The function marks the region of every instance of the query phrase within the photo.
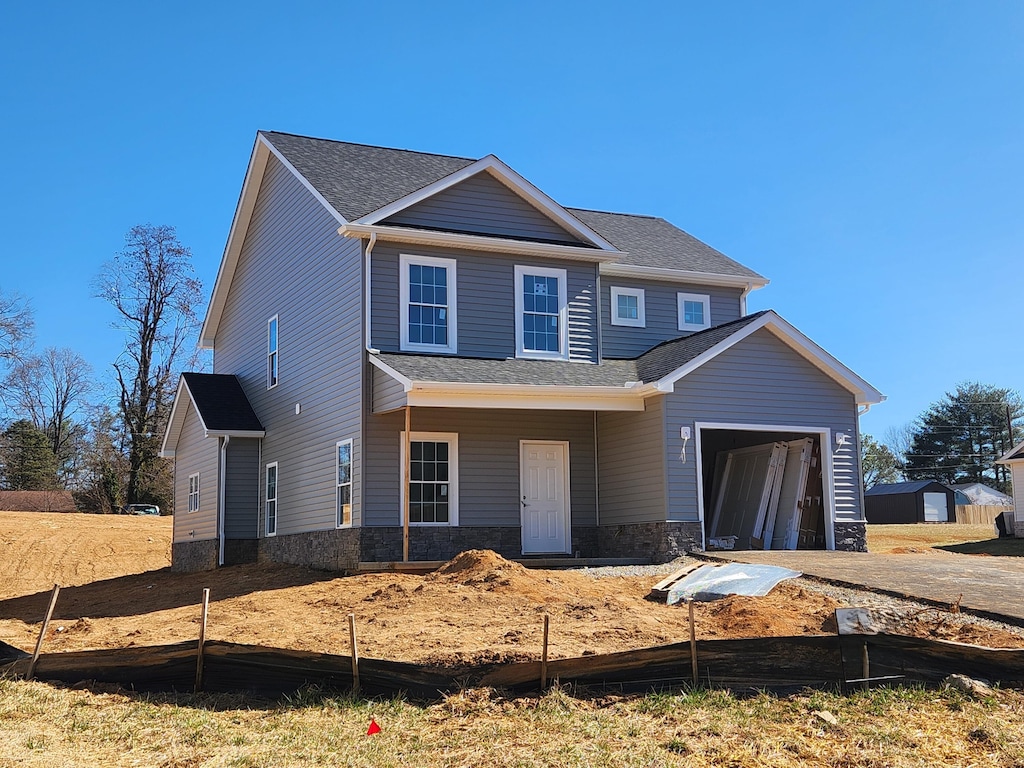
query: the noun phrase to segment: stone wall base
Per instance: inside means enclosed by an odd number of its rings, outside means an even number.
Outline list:
[[[196,572],[215,569],[218,565],[219,547],[218,539],[172,543],[172,563],[171,570],[175,572]]]
[[[834,526],[835,538],[835,550],[840,551],[867,552],[866,534],[866,522],[836,522]]]
[[[617,557],[650,558],[657,563],[668,562],[688,552],[699,551],[702,547],[701,526],[699,522],[658,522],[611,526],[601,526],[597,529],[598,535],[598,549],[600,557]]]
[[[343,528],[269,537],[258,539],[258,562],[278,562],[305,566],[317,569],[336,571],[355,570],[360,559],[360,529],[352,528]]]
[[[225,565],[236,565],[257,562],[259,549],[257,540],[253,539],[242,540],[238,539],[228,539],[225,543]]]

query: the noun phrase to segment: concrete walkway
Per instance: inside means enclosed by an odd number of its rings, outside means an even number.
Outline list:
[[[783,566],[826,581],[856,586],[931,603],[950,605],[959,601],[962,611],[1018,625],[1024,626],[1024,558],[965,555],[950,553],[920,554],[882,554],[800,550],[796,551],[774,551],[708,552],[709,558]]]

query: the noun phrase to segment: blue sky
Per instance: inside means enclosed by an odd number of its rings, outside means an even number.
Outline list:
[[[889,397],[862,419],[862,430],[881,437],[890,426],[905,424],[960,381],[973,380],[1024,390],[1024,355],[1019,341],[1024,275],[1024,4],[1017,2],[585,2],[253,2],[247,3],[19,3],[6,6],[0,26],[0,143],[5,149],[0,200],[0,289],[29,297],[37,318],[37,345],[70,347],[89,359],[102,380],[122,344],[109,307],[91,296],[93,279],[135,223],[174,224],[208,292],[213,284],[256,130],[264,129],[473,157],[494,153],[564,205],[661,215],[773,281],[751,296],[750,308],[775,310]]]

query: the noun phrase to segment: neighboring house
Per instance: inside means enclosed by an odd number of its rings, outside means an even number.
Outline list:
[[[1024,538],[1024,442],[1023,441],[1001,457],[997,462],[1010,466],[1013,491],[1014,507],[1015,536]]]
[[[343,570],[371,560],[442,560],[468,548],[492,548],[507,557],[550,555],[670,557],[705,545],[705,521],[717,499],[743,497],[744,478],[764,471],[752,458],[724,471],[725,455],[764,444],[805,445],[802,477],[818,496],[791,494],[793,505],[817,516],[817,546],[861,550],[865,542],[858,445],[858,412],[884,399],[880,393],[772,311],[746,314],[746,296],[768,281],[660,218],[564,208],[494,156],[474,160],[264,132],[257,137],[201,335],[200,345],[214,350],[214,373],[182,376],[162,450],[175,461],[174,568],[188,570],[262,558]],[[724,513],[716,519],[718,535],[749,534],[753,521]]]
[[[889,484],[878,484],[867,490],[864,495],[864,505],[867,522],[873,524],[897,524],[927,522],[955,522],[955,494],[951,488],[937,481],[915,481]]]

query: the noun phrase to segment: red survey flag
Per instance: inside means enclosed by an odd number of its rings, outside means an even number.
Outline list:
[[[376,722],[374,718],[371,718],[371,722],[367,731],[367,735],[372,735],[381,732],[381,728]]]

